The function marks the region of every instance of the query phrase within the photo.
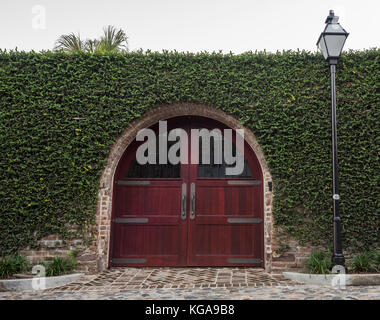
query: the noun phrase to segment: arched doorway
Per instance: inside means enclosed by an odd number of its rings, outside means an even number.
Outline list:
[[[131,123],[117,140],[110,151],[107,161],[100,180],[96,216],[96,227],[94,235],[94,240],[88,251],[88,265],[91,273],[99,272],[111,266],[111,245],[112,236],[111,232],[113,204],[114,178],[120,161],[125,154],[127,149],[135,139],[138,131],[144,128],[148,128],[162,120],[180,116],[199,116],[218,121],[233,129],[244,129],[244,137],[250,148],[254,153],[260,165],[263,177],[264,225],[264,267],[267,272],[271,272],[272,268],[272,241],[273,219],[272,215],[273,197],[273,193],[271,185],[272,179],[270,171],[260,146],[251,130],[241,125],[238,120],[219,109],[208,105],[196,103],[187,103],[180,102],[171,104],[159,106],[152,109],[140,118]]]
[[[223,135],[219,145],[217,139],[210,137],[211,145],[209,161],[202,162],[202,146],[203,140],[198,138],[196,151],[192,149],[192,141],[187,141],[187,163],[169,164],[159,164],[159,151],[168,152],[170,146],[163,148],[157,142],[156,153],[156,164],[140,165],[136,160],[136,151],[144,142],[133,141],[128,147],[119,161],[114,177],[113,191],[110,265],[115,266],[253,266],[264,267],[264,204],[263,175],[260,164],[255,154],[246,141],[243,146],[244,156],[244,168],[238,175],[228,175],[226,169],[229,165],[215,161],[215,153],[223,147],[226,138],[222,133],[231,128],[220,122],[206,117],[194,116],[183,116],[169,118],[166,123],[168,131],[175,128],[181,128],[190,140],[196,138],[191,135],[191,130],[217,130]],[[199,153],[199,164],[192,162],[191,158],[195,151]],[[158,134],[158,123],[150,128]]]

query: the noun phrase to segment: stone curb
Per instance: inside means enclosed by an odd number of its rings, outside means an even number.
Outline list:
[[[46,277],[41,277],[22,279],[0,280],[0,291],[24,291],[37,290],[33,288],[33,279],[36,284],[40,284],[41,280],[45,281],[45,285],[43,289],[36,289],[41,290],[51,288],[53,288],[65,285],[76,280],[80,277],[84,275],[83,273],[75,273],[77,274],[72,274],[60,276]]]
[[[334,286],[339,285],[339,281],[341,277],[344,277],[345,283],[343,283],[347,286],[369,286],[380,285],[380,274],[350,274],[342,275],[328,274],[324,275],[316,274],[310,274],[291,272],[283,272],[284,277],[302,283],[318,285],[325,286]]]

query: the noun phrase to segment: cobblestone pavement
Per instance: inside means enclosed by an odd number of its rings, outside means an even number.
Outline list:
[[[262,269],[244,268],[117,268],[108,270],[96,276],[85,276],[73,283],[57,288],[40,291],[8,292],[0,292],[0,300],[29,299],[42,299],[46,300],[69,299],[81,300],[94,299],[195,299],[212,299],[252,299],[256,300],[271,299],[371,299],[380,300],[380,286],[347,287],[343,290],[326,287],[306,285],[299,284],[286,279],[281,275],[266,274]]]

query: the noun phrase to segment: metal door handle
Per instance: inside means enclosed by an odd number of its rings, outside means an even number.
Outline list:
[[[190,189],[191,195],[191,202],[190,215],[190,219],[195,219],[195,206],[196,202],[195,187],[195,183],[191,183]]]
[[[186,183],[184,183],[182,184],[182,188],[181,205],[181,219],[184,220],[186,219],[186,187]]]

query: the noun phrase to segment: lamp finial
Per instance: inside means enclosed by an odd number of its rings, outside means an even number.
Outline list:
[[[335,10],[330,10],[329,12],[329,16],[327,16],[325,23],[329,23],[333,22],[333,23],[338,21],[339,17],[337,16],[335,16],[334,11]]]

